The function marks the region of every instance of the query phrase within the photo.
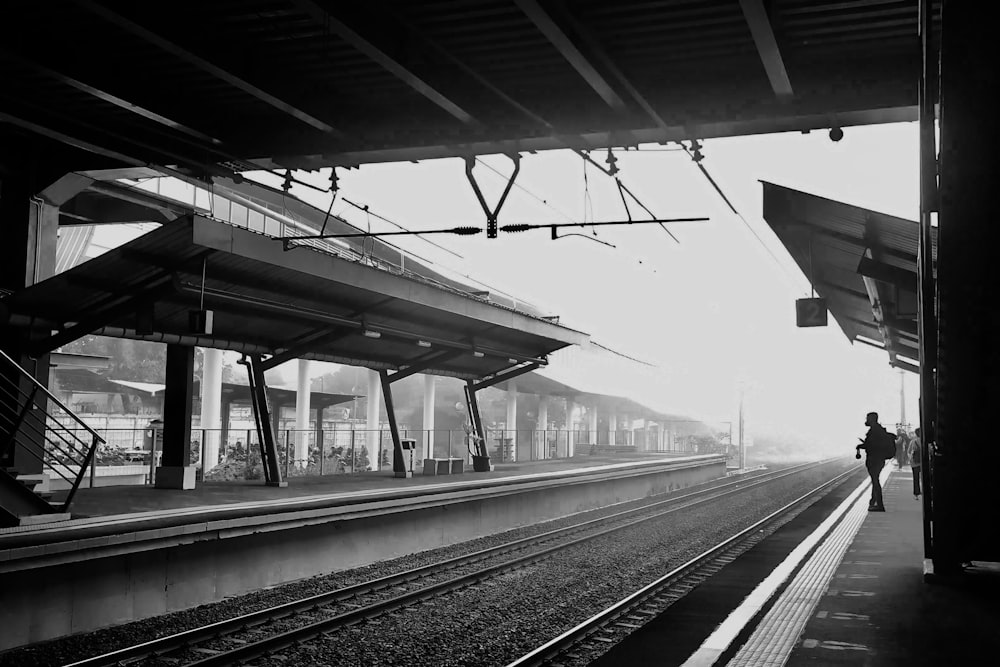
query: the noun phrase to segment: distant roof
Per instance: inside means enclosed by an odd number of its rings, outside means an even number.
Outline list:
[[[99,355],[92,355],[61,352],[54,352],[50,354],[49,361],[50,367],[61,368],[81,368],[101,370],[110,368],[110,357]]]
[[[100,245],[95,226],[116,225],[115,235],[121,237],[123,224],[130,226],[134,236],[149,230],[152,224],[166,224],[185,215],[197,214],[268,235],[284,237],[306,235],[356,233],[362,230],[336,215],[316,207],[285,192],[251,180],[236,181],[218,176],[211,185],[164,174],[148,167],[134,169],[90,172],[76,175],[76,187],[83,188],[59,207],[60,237],[57,248],[56,273],[60,273],[110,249]],[[454,290],[535,316],[544,314],[529,303],[435,264],[380,237],[293,242],[335,253],[352,260],[369,262],[399,273],[418,277],[448,289]]]
[[[763,181],[763,216],[820,295],[826,299],[829,310],[847,338],[887,350],[891,366],[914,372],[919,370],[917,323],[917,252],[919,227],[917,222],[885,214],[769,183]],[[932,248],[935,261],[937,252],[937,228],[932,228]]]
[[[163,384],[130,381],[109,379],[110,382],[119,385],[138,391],[149,394],[154,396],[165,389],[165,385]]]
[[[295,358],[315,359],[385,370],[403,370],[478,379],[526,363],[541,361],[557,349],[588,341],[587,335],[513,308],[485,301],[417,275],[398,274],[386,268],[310,247],[283,248],[282,242],[254,231],[196,216],[184,216],[103,255],[11,295],[4,300],[13,325],[33,326],[33,350],[45,352],[89,333],[271,355],[273,364]],[[212,334],[194,333],[188,316],[202,305],[215,313]]]

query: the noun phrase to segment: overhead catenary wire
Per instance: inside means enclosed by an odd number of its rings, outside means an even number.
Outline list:
[[[567,220],[574,221],[573,217],[558,208],[552,205],[545,199],[537,195],[527,188],[515,181],[513,186],[556,213]],[[477,157],[476,162],[482,165],[504,179],[508,178],[502,172]]]
[[[793,282],[798,282],[797,278],[791,274],[786,266],[763,240],[762,238],[744,216],[739,212],[730,199],[704,166],[699,160],[696,160],[690,148],[681,143],[677,143],[685,150],[697,167],[730,210],[736,215],[773,260]]]
[[[343,202],[377,219],[392,225],[398,229],[403,231],[410,232],[408,228],[395,221],[370,210],[369,206],[357,203],[345,197],[341,197]],[[426,239],[420,239],[425,242],[446,252],[460,259],[466,259],[462,255],[446,247]],[[413,235],[420,236],[423,232],[418,231]]]
[[[583,150],[576,150],[577,154],[586,161],[595,166],[601,171],[610,177],[616,180],[619,188],[625,192],[648,214],[655,220],[656,216],[628,187],[623,183],[619,177],[603,167],[592,158]],[[660,226],[676,243],[680,243],[679,239],[670,232],[664,224]]]

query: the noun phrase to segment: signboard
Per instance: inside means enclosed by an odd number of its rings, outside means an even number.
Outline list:
[[[827,311],[826,298],[804,298],[796,300],[796,322],[798,327],[808,327],[827,326]]]

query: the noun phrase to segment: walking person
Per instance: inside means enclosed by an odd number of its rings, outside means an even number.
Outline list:
[[[878,421],[878,413],[869,411],[866,416],[865,425],[869,427],[866,436],[856,448],[856,458],[861,459],[860,449],[866,449],[866,468],[871,478],[872,490],[869,511],[880,512],[885,511],[879,475],[887,459],[892,458],[895,452],[895,440]]]
[[[913,477],[913,491],[915,499],[919,499],[921,492],[921,453],[922,443],[920,435],[920,428],[916,428],[914,437],[911,440],[908,447],[908,454],[910,461],[911,470]]]

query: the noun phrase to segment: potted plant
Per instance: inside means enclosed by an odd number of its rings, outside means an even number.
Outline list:
[[[472,458],[473,468],[474,472],[489,472],[492,468],[490,464],[490,460],[484,439],[473,431],[471,424],[467,423],[463,425],[466,435],[468,451]]]

